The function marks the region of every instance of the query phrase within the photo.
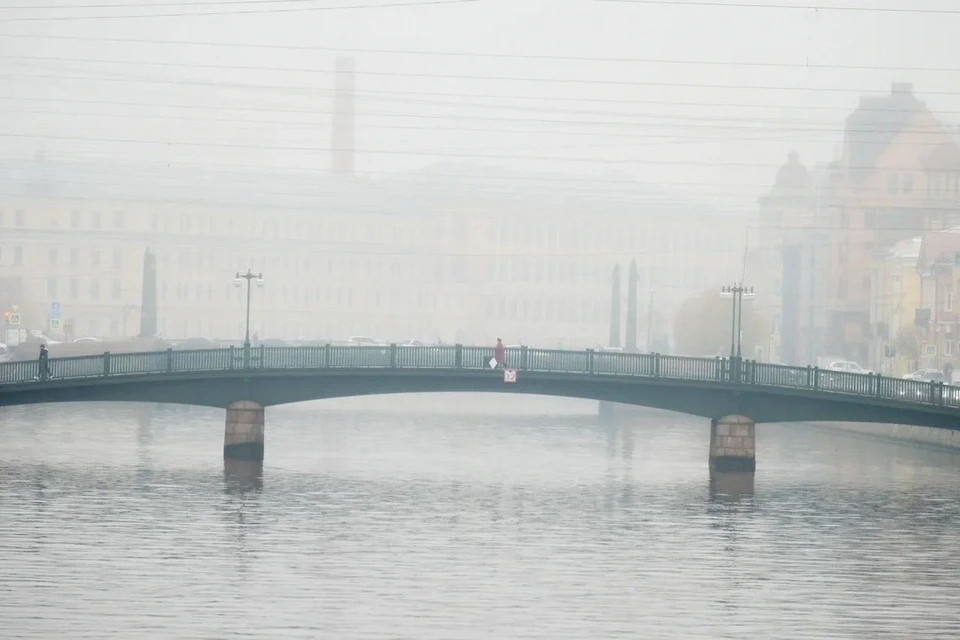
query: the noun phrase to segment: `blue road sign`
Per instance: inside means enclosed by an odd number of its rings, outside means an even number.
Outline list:
[[[51,304],[51,318],[59,318],[61,310],[61,304],[57,301],[53,301]]]

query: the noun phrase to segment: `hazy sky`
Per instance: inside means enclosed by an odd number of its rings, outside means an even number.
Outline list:
[[[919,98],[951,125],[960,124],[960,89],[956,88],[960,8],[954,0],[868,2],[848,0],[765,0],[762,7],[728,6],[761,0],[690,3],[571,0],[499,0],[370,8],[414,0],[189,0],[163,3],[156,0],[1,0],[0,5],[0,108],[5,164],[19,154],[119,160],[162,171],[161,162],[212,167],[287,167],[325,172],[329,167],[332,71],[336,55],[354,54],[357,67],[357,169],[368,176],[408,170],[439,162],[478,162],[521,169],[579,174],[587,185],[591,176],[620,172],[682,192],[707,196],[728,207],[752,210],[790,150],[797,150],[805,162],[829,161],[840,152],[844,119],[863,94],[888,91],[891,81],[913,82]],[[855,11],[776,8],[806,4],[869,8]],[[107,183],[118,178],[93,171],[77,180]],[[155,17],[105,18],[139,14]]]

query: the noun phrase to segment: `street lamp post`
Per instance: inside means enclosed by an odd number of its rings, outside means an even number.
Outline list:
[[[245,274],[237,273],[234,282],[234,287],[240,287],[243,279],[247,281],[246,312],[246,323],[245,336],[243,345],[244,349],[244,358],[245,366],[249,366],[250,331],[249,333],[250,323],[251,287],[251,281],[256,279],[258,286],[263,286],[263,277],[262,273],[253,274],[249,267]]]
[[[731,349],[730,354],[731,362],[736,362],[737,372],[740,368],[739,363],[742,357],[742,302],[744,298],[752,299],[756,296],[752,287],[747,288],[740,283],[736,283],[732,286],[725,286],[721,288],[720,297],[732,299],[732,322]]]

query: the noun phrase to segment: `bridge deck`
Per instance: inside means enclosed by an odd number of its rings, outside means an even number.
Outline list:
[[[834,397],[838,394],[861,397],[866,401],[881,399],[905,406],[927,406],[960,408],[960,389],[949,385],[901,379],[877,375],[827,371],[814,367],[793,367],[726,358],[703,358],[586,350],[579,351],[522,348],[507,350],[506,366],[522,371],[633,379],[655,378],[813,391]],[[494,349],[488,347],[448,346],[326,346],[315,347],[232,348],[201,350],[172,350],[142,353],[105,353],[101,355],[49,359],[50,378],[45,384],[68,384],[72,381],[119,377],[172,376],[185,373],[222,372],[250,370],[270,371],[309,370],[373,370],[378,369],[423,370],[480,370],[489,368]],[[40,379],[38,361],[0,363],[0,387],[5,393],[35,385]]]

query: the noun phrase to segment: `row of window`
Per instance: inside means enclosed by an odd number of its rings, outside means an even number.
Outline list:
[[[956,194],[960,193],[960,174],[956,173],[935,173],[927,174],[926,189],[926,196],[951,193]],[[887,192],[893,194],[901,193],[910,194],[914,189],[914,174],[892,172],[887,175]]]
[[[63,279],[52,277],[47,279],[46,290],[47,298],[52,301],[64,296],[71,301],[78,301],[81,297],[81,284],[79,278],[69,278]],[[97,279],[91,279],[86,283],[87,300],[96,302],[101,300],[101,281]],[[110,290],[109,299],[115,301],[122,300],[122,288],[120,279],[111,279],[110,284]],[[61,286],[61,280],[65,280],[65,286]]]
[[[489,300],[487,306],[487,320],[502,320],[539,321],[573,323],[606,323],[609,315],[609,309],[606,304],[599,302],[560,300],[501,299],[497,301]]]
[[[263,215],[241,215],[231,219],[197,214],[151,213],[148,231],[200,236],[226,235],[265,239],[286,239],[340,242],[422,245],[445,239],[460,243],[469,241],[476,229],[472,220],[461,217],[423,216],[413,219],[396,219],[374,216],[358,216],[355,221],[326,221],[307,214],[300,220],[265,220]],[[725,230],[691,226],[664,228],[661,222],[604,223],[593,220],[582,222],[536,221],[518,217],[502,219],[479,218],[480,229],[486,226],[488,239],[493,244],[522,244],[528,247],[603,250],[625,253],[655,250],[672,254],[708,250],[730,250],[741,241],[738,235]],[[51,228],[77,230],[125,230],[139,227],[128,223],[126,211],[69,210],[69,225],[61,225],[62,215],[43,214]],[[22,209],[7,212],[0,208],[0,227],[28,228],[29,212]]]

